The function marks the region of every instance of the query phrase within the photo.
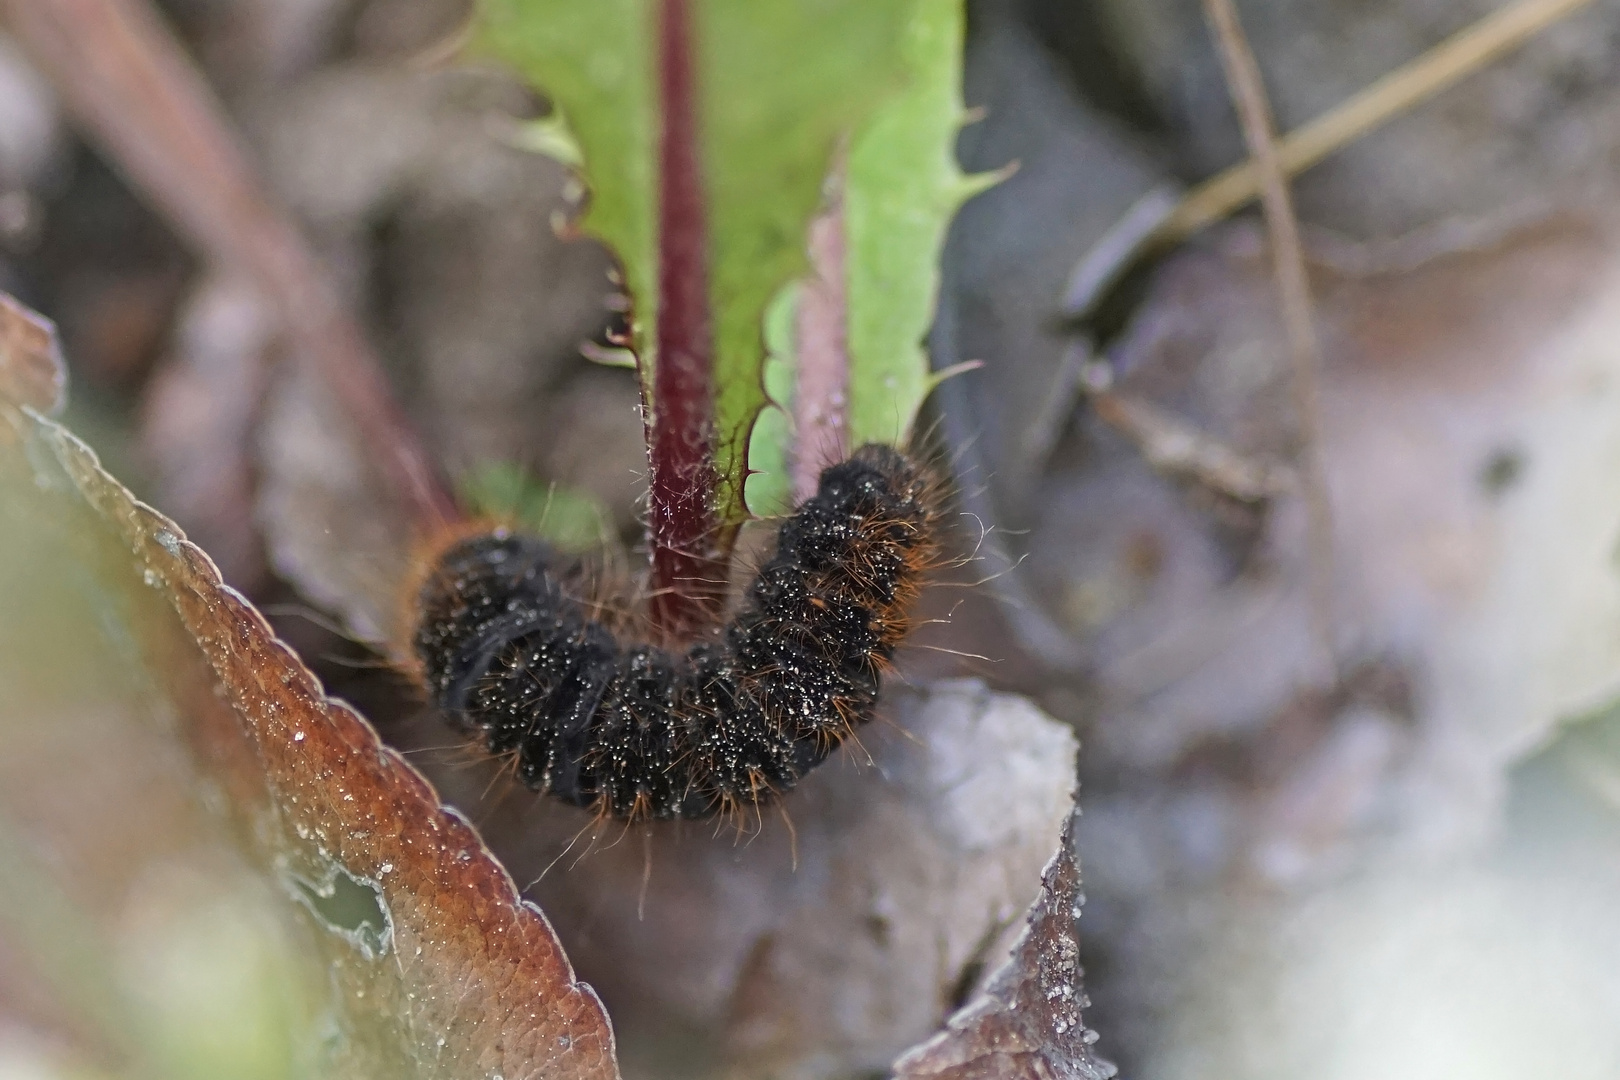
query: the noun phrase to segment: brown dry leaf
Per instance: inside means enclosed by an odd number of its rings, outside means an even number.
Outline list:
[[[52,323],[4,294],[0,294],[0,396],[48,414],[55,414],[63,404],[66,383],[65,368]]]
[[[1059,1078],[1066,1080],[1106,1080],[1117,1073],[1116,1067],[1093,1054],[1097,1033],[1084,1025],[1081,1011],[1090,1004],[1084,990],[1076,927],[1083,899],[1079,862],[1073,847],[1073,816],[1063,830],[1058,850],[1043,874],[1041,893],[1028,913],[1026,928],[1009,961],[992,977],[982,993],[949,1020],[946,1030],[897,1059],[894,1068],[898,1080],[1009,1080]]]
[[[44,691],[7,701],[0,730],[24,740],[7,753],[8,764],[31,761],[28,741],[49,746],[50,690],[73,702],[106,675],[88,659],[103,645],[145,690],[136,706],[107,695],[105,714],[149,713],[145,726],[116,724],[75,748],[86,768],[35,781],[47,807],[0,801],[0,841],[24,851],[37,826],[52,837],[42,845],[33,902],[20,902],[15,881],[0,891],[0,959],[14,942],[35,957],[39,994],[0,963],[0,1016],[12,1013],[118,1067],[120,1031],[150,1034],[141,1023],[119,1021],[120,1006],[96,1004],[102,981],[73,960],[78,929],[45,937],[65,944],[53,954],[29,922],[65,918],[49,898],[59,889],[110,909],[86,920],[138,953],[152,939],[151,922],[174,926],[176,880],[214,883],[208,868],[244,859],[263,907],[286,924],[271,954],[303,973],[289,979],[319,1003],[304,1011],[289,1006],[287,1027],[304,1037],[294,1057],[316,1074],[351,1077],[452,1076],[615,1078],[613,1035],[596,994],[575,977],[543,913],[521,900],[511,880],[465,820],[440,804],[434,790],[349,707],[332,699],[250,605],[221,583],[215,566],[170,523],[105,474],[86,446],[24,402],[0,397],[0,455],[9,592],[35,598],[5,620],[6,643],[25,656],[35,634],[14,614],[36,612],[42,635],[75,603],[93,613],[59,635],[71,645],[41,655],[54,676],[16,664],[15,681]],[[147,818],[138,806],[99,816],[81,807],[103,805],[96,770],[143,772],[163,759],[168,817]],[[131,888],[124,904],[96,889],[74,890],[75,873],[103,874],[107,859],[127,867],[123,880],[169,882],[168,888]],[[179,836],[213,838],[212,854],[171,875],[164,864],[188,849]],[[23,385],[14,369],[3,364],[0,387]],[[109,823],[121,828],[117,845],[99,834]],[[151,980],[136,989],[162,995],[167,984]],[[151,754],[154,727],[169,744]],[[59,826],[50,806],[80,824]],[[120,741],[124,733],[148,750],[132,751]],[[112,963],[92,949],[88,965]]]

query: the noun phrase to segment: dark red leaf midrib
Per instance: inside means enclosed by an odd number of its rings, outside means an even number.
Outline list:
[[[714,465],[713,327],[708,302],[707,221],[699,138],[697,53],[692,16],[693,0],[659,0],[657,45],[660,128],[658,148],[658,295],[653,383],[648,394],[650,482],[649,505],[653,596],[650,613],[656,627],[674,637],[686,636],[718,620],[724,595],[726,573],[715,505],[717,478]]]

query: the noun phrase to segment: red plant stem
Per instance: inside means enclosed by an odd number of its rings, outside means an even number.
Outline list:
[[[673,638],[688,636],[719,620],[726,589],[726,568],[715,506],[712,322],[708,305],[707,228],[698,137],[695,45],[689,0],[663,0],[659,7],[657,43],[661,127],[659,143],[659,293],[653,385],[648,389],[652,582],[651,617],[656,628]]]
[[[377,358],[296,226],[266,195],[209,86],[150,7],[138,0],[0,0],[4,23],[51,78],[74,115],[185,239],[218,266],[247,274],[274,302],[296,355],[334,393],[395,495],[406,503],[422,528],[457,519],[458,511],[443,482],[394,399]]]

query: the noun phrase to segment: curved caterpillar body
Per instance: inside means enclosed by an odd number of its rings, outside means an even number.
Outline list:
[[[677,653],[649,644],[623,644],[569,595],[549,548],[538,539],[496,531],[460,541],[441,554],[421,591],[413,647],[432,701],[497,755],[515,755],[517,776],[530,787],[619,818],[704,818],[784,793],[875,712],[880,675],[908,628],[906,610],[939,552],[939,513],[930,475],[896,449],[874,444],[822,472],[817,492],[781,524],[775,554],[760,568],[735,616],[717,635]]]

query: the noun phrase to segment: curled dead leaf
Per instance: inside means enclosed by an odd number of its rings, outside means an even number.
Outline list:
[[[594,991],[577,980],[544,914],[521,899],[511,879],[462,816],[442,805],[431,786],[346,705],[327,697],[316,679],[241,596],[222,584],[214,564],[167,519],[139,501],[102,469],[89,448],[38,411],[44,350],[0,353],[0,475],[9,530],[66,536],[94,551],[65,572],[59,595],[90,593],[107,619],[124,612],[111,634],[134,656],[161,712],[177,718],[168,735],[188,747],[196,800],[213,809],[214,824],[283,901],[281,915],[303,930],[296,943],[328,978],[326,1007],[307,1035],[329,1076],[617,1077],[612,1031]],[[160,862],[161,851],[136,848],[120,858]],[[12,730],[27,731],[29,717],[17,715]],[[18,386],[36,388],[21,401],[12,394]],[[24,375],[14,355],[35,367]]]
[[[893,1068],[898,1080],[1028,1080],[1051,1078],[1066,1080],[1105,1080],[1117,1074],[1116,1066],[1094,1055],[1097,1033],[1085,1026],[1081,1011],[1090,1004],[1084,990],[1076,927],[1083,898],[1078,860],[1073,847],[1074,816],[1064,826],[1059,848],[1043,874],[1041,893],[1028,912],[1027,925],[1009,960],[989,981],[982,993],[951,1017],[944,1031],[899,1057]]]

